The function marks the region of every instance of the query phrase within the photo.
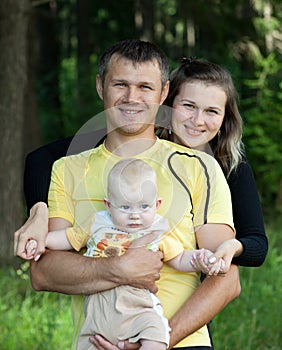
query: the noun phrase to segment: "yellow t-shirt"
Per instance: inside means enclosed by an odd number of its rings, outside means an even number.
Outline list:
[[[232,210],[230,192],[222,171],[215,159],[205,153],[185,148],[167,141],[158,139],[154,145],[149,149],[135,157],[143,160],[153,167],[157,175],[159,197],[163,199],[162,205],[158,211],[159,215],[165,217],[185,249],[196,249],[196,241],[194,227],[209,223],[222,223],[233,227]],[[75,155],[62,158],[54,163],[48,200],[49,208],[49,217],[60,217],[82,226],[92,213],[104,209],[103,199],[106,194],[107,179],[109,171],[121,158],[107,151],[103,144],[97,148]],[[170,319],[196,289],[200,282],[200,277],[198,273],[181,273],[164,264],[158,284],[159,291],[157,295],[161,301],[164,309],[165,316]],[[177,347],[194,346],[209,346],[210,342],[206,326],[178,343]],[[75,323],[75,338],[78,334],[83,320],[83,299],[75,295],[72,309]]]

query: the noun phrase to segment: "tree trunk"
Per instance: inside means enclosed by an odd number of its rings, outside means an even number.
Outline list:
[[[90,57],[91,51],[90,34],[91,30],[90,21],[90,0],[77,0],[77,81],[78,93],[77,97],[78,103],[78,107],[77,112],[81,120],[84,121],[88,120],[92,115],[92,111],[93,93],[94,89],[92,85],[91,76],[91,70]]]
[[[13,232],[21,225],[23,220],[22,189],[22,160],[24,116],[24,102],[27,78],[27,31],[30,8],[30,4],[29,0],[0,0],[0,7],[0,94],[1,98],[0,102],[1,118],[0,138],[1,142],[0,160],[1,164],[0,179],[0,221],[1,225],[0,236],[0,248],[1,264],[11,262],[13,256],[12,252],[13,244]]]

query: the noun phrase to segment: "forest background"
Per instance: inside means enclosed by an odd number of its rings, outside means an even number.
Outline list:
[[[282,4],[280,0],[119,0],[0,0],[0,133],[0,160],[2,167],[0,174],[0,260],[3,289],[19,274],[24,281],[27,277],[26,265],[13,256],[13,233],[24,222],[27,214],[23,194],[22,179],[26,154],[39,146],[65,136],[73,135],[88,120],[102,110],[102,104],[96,93],[95,84],[99,55],[109,46],[120,39],[135,38],[152,41],[162,48],[170,60],[171,68],[177,67],[182,57],[192,56],[212,61],[230,69],[239,95],[239,105],[244,121],[244,141],[248,158],[253,168],[260,196],[272,250],[264,267],[265,275],[260,272],[254,277],[254,269],[245,269],[242,275],[247,274],[243,283],[250,284],[249,288],[261,291],[254,281],[266,281],[270,278],[276,279],[277,292],[281,295],[282,287],[281,279],[277,280],[276,268],[281,267],[281,234],[282,190]],[[265,297],[272,297],[273,313],[278,311],[282,304],[273,287],[271,292],[265,286],[271,286],[271,280],[264,284]],[[27,301],[27,295],[33,295],[29,287],[16,281],[15,294],[7,295],[13,299],[20,294]],[[281,344],[281,320],[270,339],[270,343]],[[5,328],[0,326],[0,345],[4,349]],[[256,326],[257,307],[249,319],[252,327]],[[7,301],[0,300],[2,315],[8,307]],[[266,347],[264,337],[261,349],[279,349],[279,347]],[[46,293],[44,298],[57,298]],[[9,343],[6,348],[10,350],[14,347]],[[46,322],[50,327],[51,317]],[[25,345],[31,350],[35,346]]]

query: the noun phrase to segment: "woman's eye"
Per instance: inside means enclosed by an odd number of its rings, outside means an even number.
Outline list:
[[[194,109],[195,107],[195,106],[189,103],[185,103],[184,106],[189,109]]]
[[[219,113],[217,111],[212,109],[208,109],[207,111],[208,113],[217,115]]]

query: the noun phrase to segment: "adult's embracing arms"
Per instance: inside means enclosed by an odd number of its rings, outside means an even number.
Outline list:
[[[162,253],[149,251],[144,247],[150,242],[155,239],[155,234],[150,234],[135,241],[132,249],[128,249],[124,256],[104,259],[92,259],[76,253],[60,251],[53,251],[47,250],[37,262],[33,261],[31,264],[31,280],[33,288],[38,291],[43,290],[59,292],[67,294],[91,294],[110,289],[122,284],[129,284],[139,288],[148,288],[154,292],[158,291],[154,282],[160,278],[159,270],[162,266]],[[66,227],[66,220],[60,219],[51,219],[50,230],[60,229]],[[56,225],[52,225],[52,221],[56,221]]]

